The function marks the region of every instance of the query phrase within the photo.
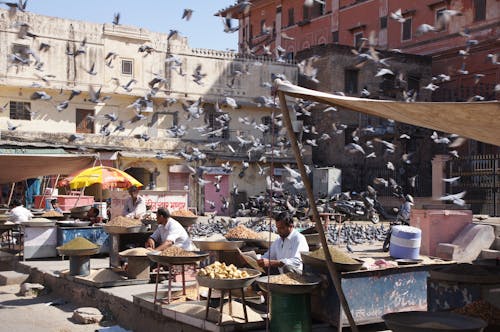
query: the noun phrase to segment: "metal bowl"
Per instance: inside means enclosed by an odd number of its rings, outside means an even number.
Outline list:
[[[320,259],[310,256],[309,252],[301,252],[301,257],[304,264],[308,264],[318,269],[323,271],[327,270],[327,266],[325,260]],[[348,272],[360,270],[364,262],[360,260],[353,258],[358,263],[345,263],[333,262],[338,272]]]
[[[208,257],[209,253],[200,251],[197,252],[195,251],[196,256],[162,256],[160,251],[152,251],[151,253],[147,253],[147,257],[152,261],[161,264],[177,265],[184,264],[189,264],[198,262]]]
[[[170,217],[174,219],[177,221],[184,227],[189,227],[193,225],[197,222],[198,216],[177,216],[173,215]]]
[[[67,220],[65,221],[58,221],[56,222],[58,226],[63,227],[85,227],[90,225],[90,221],[75,221]]]
[[[103,227],[106,232],[110,234],[117,234],[134,233],[140,233],[143,226],[141,225],[129,227],[119,226],[104,225]]]
[[[269,240],[265,239],[244,239],[244,240],[247,244],[251,246],[253,245],[258,247],[261,248],[269,249],[272,243]]]
[[[200,250],[207,251],[236,251],[245,245],[245,241],[230,241],[222,240],[218,241],[200,240],[193,240],[193,242]]]
[[[196,279],[201,287],[202,286],[215,289],[221,289],[225,290],[232,289],[245,288],[251,285],[261,274],[259,271],[252,269],[244,268],[238,269],[242,271],[246,271],[250,276],[245,278],[231,279],[214,279],[204,276],[196,275]]]
[[[445,331],[476,332],[482,331],[487,325],[487,323],[480,319],[457,314],[450,312],[435,312],[413,311],[407,312],[399,312],[384,314],[382,317],[388,328],[395,332],[441,332]]]
[[[99,252],[99,246],[96,247],[98,248],[90,249],[62,249],[60,246],[56,248],[59,253],[59,255],[64,256],[88,256],[96,254]]]
[[[308,281],[306,283],[293,285],[292,284],[268,283],[268,276],[263,276],[257,279],[258,286],[264,291],[268,291],[277,293],[288,294],[303,294],[310,293],[318,286],[321,281],[321,278],[314,275],[303,275],[302,277]]]

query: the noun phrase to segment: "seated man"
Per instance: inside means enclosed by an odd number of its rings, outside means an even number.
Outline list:
[[[271,273],[276,272],[276,268],[281,273],[294,272],[302,274],[303,265],[300,252],[308,252],[309,248],[306,240],[304,236],[296,230],[294,229],[292,217],[286,212],[281,212],[276,218],[276,223],[277,231],[280,237],[272,243],[270,249],[256,262],[265,269],[271,267]]]
[[[17,199],[15,199],[12,203],[12,209],[10,210],[9,215],[8,221],[10,221],[17,224],[28,221],[32,219],[33,215],[30,210],[26,209],[23,205],[21,201]]]
[[[154,233],[148,239],[145,244],[145,248],[150,248],[159,251],[161,251],[173,245],[180,247],[186,250],[190,250],[192,246],[192,243],[187,232],[181,224],[170,216],[169,211],[163,208],[159,208],[156,213],[158,227]]]
[[[139,188],[135,186],[131,186],[128,190],[130,196],[125,203],[124,208],[121,215],[126,217],[131,218],[141,219],[146,212],[146,205],[145,200],[139,193]]]
[[[62,214],[63,212],[63,210],[61,209],[57,199],[53,199],[52,198],[51,203],[53,210],[57,212]]]
[[[101,217],[99,217],[99,209],[96,207],[91,207],[89,211],[87,213],[86,218],[91,222],[90,225],[103,222]]]

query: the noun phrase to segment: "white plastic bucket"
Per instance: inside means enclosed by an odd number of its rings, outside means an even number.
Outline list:
[[[418,259],[420,250],[421,240],[421,230],[415,227],[403,225],[392,226],[392,231],[390,243],[390,256],[394,258],[409,259]]]

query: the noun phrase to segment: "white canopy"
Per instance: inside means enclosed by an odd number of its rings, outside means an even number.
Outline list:
[[[280,80],[276,80],[278,90],[289,96],[317,101],[326,104],[340,106],[348,109],[413,125],[459,135],[468,138],[500,146],[500,102],[496,101],[478,102],[411,102],[413,103],[358,98],[335,95],[304,88],[287,83]]]

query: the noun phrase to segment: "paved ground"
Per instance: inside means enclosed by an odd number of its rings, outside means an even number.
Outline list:
[[[55,306],[48,306],[47,303],[60,299],[55,298],[49,294],[36,297],[22,297],[15,294],[19,291],[19,285],[9,285],[5,286],[0,286],[0,313],[1,331],[32,332],[84,332],[91,331],[93,332],[102,326],[95,324],[83,325],[74,323],[71,319],[73,310],[77,308],[70,303],[67,303]]]

